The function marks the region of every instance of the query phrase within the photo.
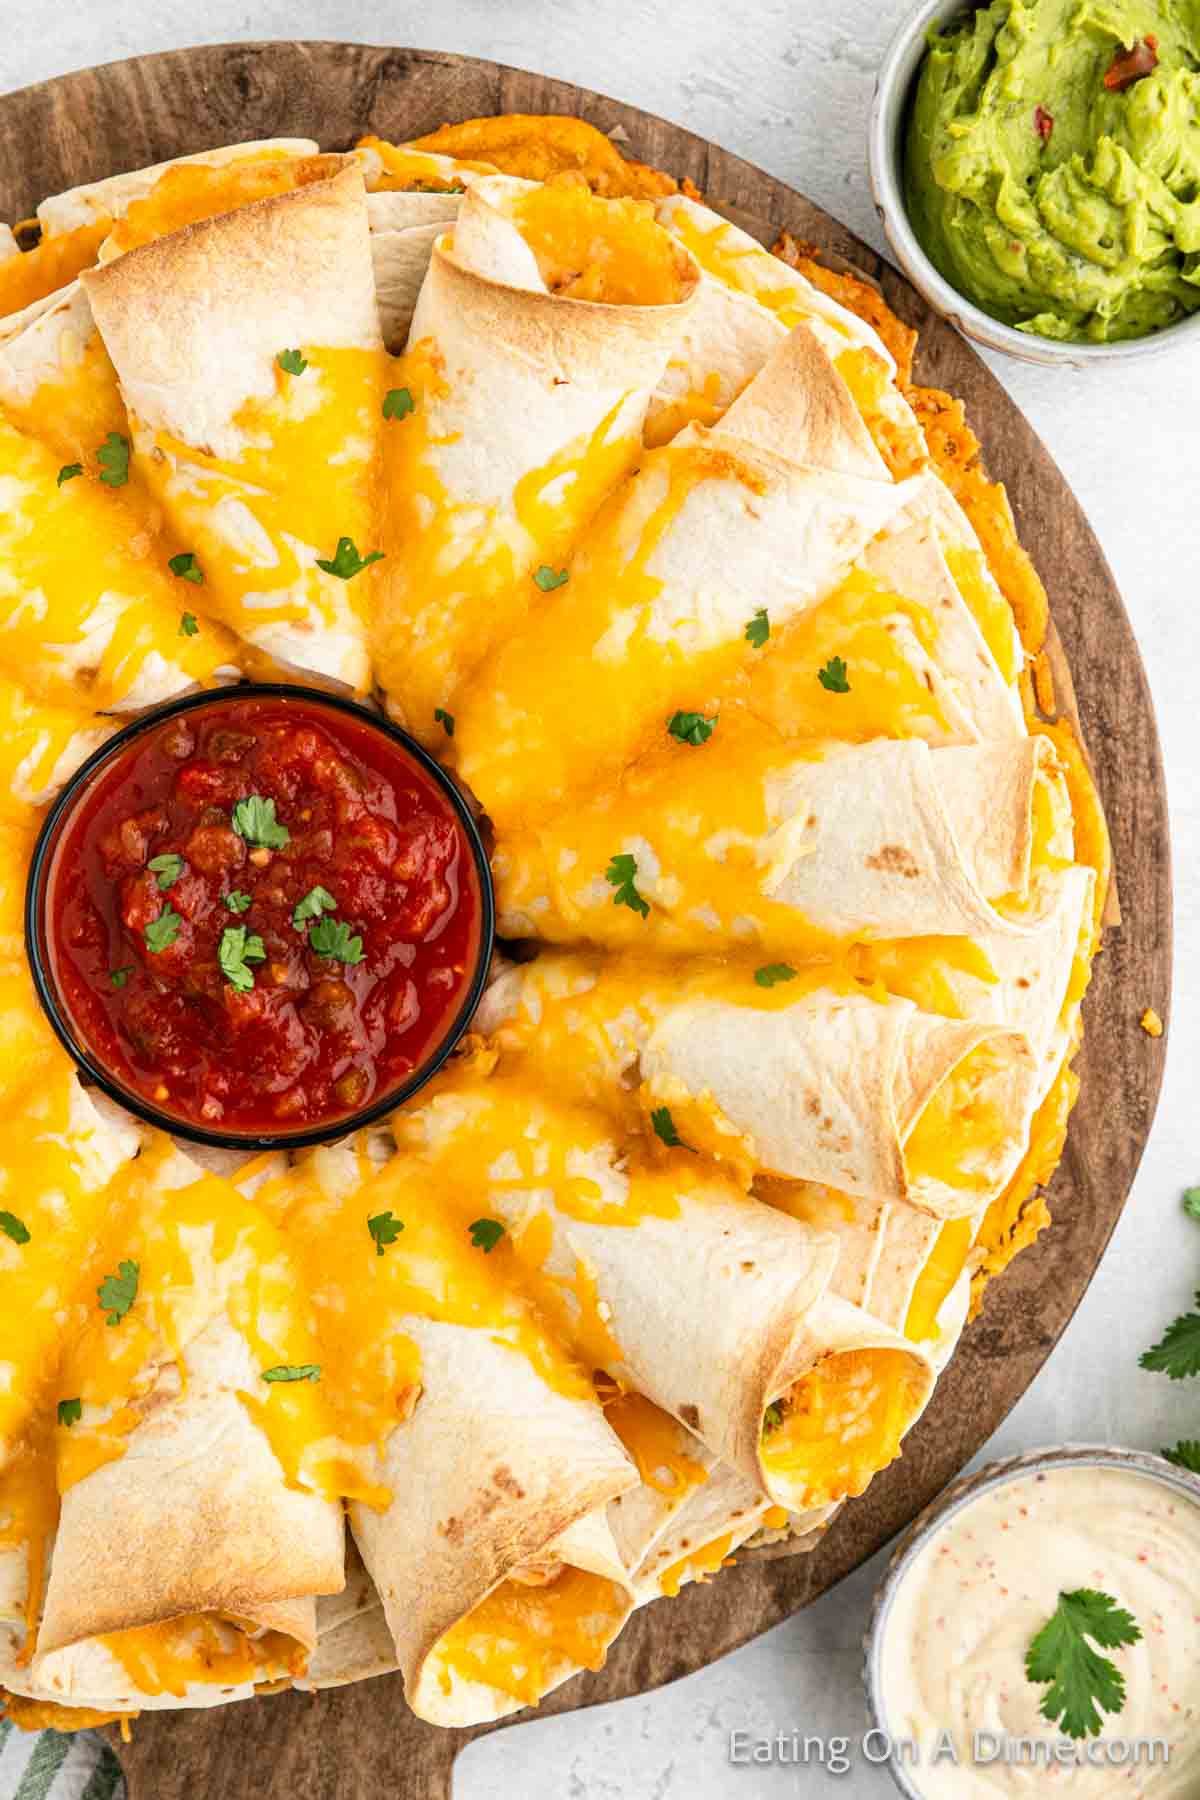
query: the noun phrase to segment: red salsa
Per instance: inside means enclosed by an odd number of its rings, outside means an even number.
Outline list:
[[[479,963],[483,910],[480,879],[466,831],[447,795],[419,763],[374,723],[308,698],[228,697],[166,719],[131,742],[84,792],[58,839],[49,888],[46,929],[55,986],[80,1038],[119,1083],[168,1114],[216,1133],[286,1133],[321,1127],[397,1090],[434,1055],[457,1019]]]

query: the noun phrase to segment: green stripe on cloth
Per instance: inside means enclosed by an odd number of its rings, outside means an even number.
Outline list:
[[[49,1730],[39,1736],[12,1800],[45,1800],[70,1750],[72,1740],[69,1734]]]
[[[101,1743],[100,1757],[80,1800],[112,1800],[123,1781],[121,1767],[117,1756],[108,1744]]]

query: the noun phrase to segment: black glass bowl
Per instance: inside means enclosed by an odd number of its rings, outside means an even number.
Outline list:
[[[239,1150],[287,1149],[334,1141],[389,1114],[416,1093],[442,1067],[467,1028],[483,990],[494,944],[495,912],[490,866],[479,828],[460,790],[441,766],[405,731],[359,704],[325,690],[283,683],[245,683],[193,694],[142,713],[89,757],[60,792],[43,825],[33,853],[26,890],[25,921],[27,952],[38,997],[53,1030],[73,1060],[106,1095],[145,1122],[177,1137],[216,1147]],[[57,990],[47,933],[48,899],[58,843],[93,782],[136,739],[169,719],[213,706],[259,699],[296,699],[306,706],[334,710],[374,729],[404,751],[430,777],[448,801],[466,839],[479,882],[480,914],[477,962],[456,1017],[424,1062],[402,1083],[353,1112],[296,1130],[215,1131],[159,1110],[101,1062],[77,1032],[69,1010]]]

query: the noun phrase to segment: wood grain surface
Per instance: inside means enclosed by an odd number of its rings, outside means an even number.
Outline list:
[[[692,180],[707,196],[760,220],[764,238],[784,227],[877,278],[893,310],[921,331],[916,378],[962,397],[992,473],[1007,484],[1022,535],[1047,585],[1111,828],[1123,900],[1123,924],[1110,934],[1086,1003],[1081,1096],[1050,1198],[1056,1224],[993,1288],[900,1460],[843,1513],[815,1554],[782,1559],[748,1556],[713,1582],[646,1609],[627,1626],[602,1673],[570,1682],[541,1711],[566,1711],[647,1690],[721,1657],[821,1594],[898,1531],[974,1455],[1037,1373],[1075,1310],[1116,1223],[1148,1134],[1160,1083],[1163,1049],[1137,1025],[1146,1004],[1166,1015],[1171,955],[1169,851],[1163,776],[1151,700],[1128,618],[1096,540],[1068,486],[1029,425],[966,342],[932,315],[909,285],[834,219],[778,180],[678,126],[566,83],[459,55],[325,43],[268,43],[188,49],[83,71],[0,98],[0,218],[21,219],[43,196],[75,183],[221,143],[278,134],[311,134],[332,150],[370,130],[400,141],[450,120],[503,111],[574,113],[619,136],[634,156]],[[144,1715],[120,1750],[134,1800],[242,1800],[434,1800],[449,1793],[454,1756],[472,1732],[437,1732],[409,1715],[396,1676],[313,1696],[291,1693],[206,1712]]]

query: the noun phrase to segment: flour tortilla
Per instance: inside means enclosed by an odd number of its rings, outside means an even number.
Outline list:
[[[417,464],[418,478],[437,485],[450,512],[440,519],[406,516],[396,527],[403,541],[385,567],[375,652],[391,713],[433,744],[440,739],[434,708],[453,708],[453,695],[466,672],[520,622],[539,594],[530,577],[549,556],[559,563],[608,487],[588,480],[587,458],[600,448],[614,484],[635,461],[646,406],[691,303],[698,275],[689,268],[677,302],[660,305],[606,305],[549,293],[513,211],[535,184],[499,175],[471,180],[452,226],[437,239],[412,320],[409,348],[425,345],[438,364],[439,378],[422,397],[424,448]],[[561,459],[580,469],[574,482],[564,474],[542,521],[534,526],[518,509],[520,486]],[[451,534],[436,563],[437,591],[412,586],[403,555],[435,528]],[[424,243],[407,231],[387,253],[385,280],[403,298]],[[408,470],[412,432],[384,437],[397,469]],[[424,203],[442,196],[374,195],[371,206]],[[504,579],[484,574],[501,557]]]
[[[147,197],[166,170],[189,163],[217,167],[235,161],[252,160],[272,152],[296,158],[316,154],[320,148],[314,140],[303,138],[279,138],[249,141],[179,157],[75,187],[41,201],[36,215],[46,237],[55,237],[105,218],[121,218],[135,201]]]
[[[83,286],[119,376],[139,460],[162,488],[172,524],[201,557],[207,602],[259,651],[290,667],[314,672],[361,691],[369,680],[365,613],[367,589],[317,568],[335,546],[307,543],[303,516],[280,532],[295,563],[294,575],[280,568],[281,550],[253,516],[252,485],[213,504],[206,499],[204,466],[188,457],[191,450],[234,462],[247,445],[236,420],[243,405],[275,396],[280,349],[301,344],[324,350],[381,350],[363,179],[355,165],[336,175],[147,243],[83,276]],[[370,466],[377,450],[378,396],[363,392],[367,423],[357,413],[341,421],[348,455],[328,470],[331,489],[343,482],[345,528],[362,551],[377,522],[363,515],[359,466]],[[231,558],[263,569],[263,591],[242,598],[239,587],[222,588],[221,571]],[[257,621],[266,603],[281,616]]]

